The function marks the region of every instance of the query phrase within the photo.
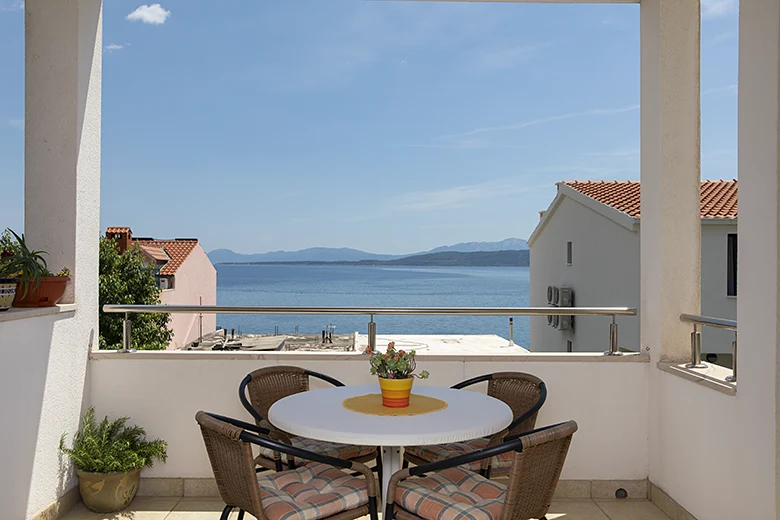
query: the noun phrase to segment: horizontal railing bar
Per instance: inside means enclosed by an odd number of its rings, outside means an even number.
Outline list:
[[[687,314],[682,314],[680,317],[681,321],[691,323],[733,331],[737,331],[737,321],[727,319],[712,317]]]
[[[635,316],[637,312],[636,308],[624,307],[528,307],[508,308],[504,307],[492,308],[448,307],[414,308],[395,307],[385,308],[357,307],[274,307],[252,306],[166,305],[103,305],[103,311],[109,313],[193,313],[216,314],[241,314],[340,315],[473,315],[496,316],[546,316],[551,315],[574,316]]]

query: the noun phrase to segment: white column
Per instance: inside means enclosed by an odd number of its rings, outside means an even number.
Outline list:
[[[77,430],[81,413],[88,404],[84,401],[90,345],[97,344],[98,262],[102,43],[101,0],[25,0],[25,232],[31,247],[48,251],[51,271],[69,267],[74,278],[68,299],[77,305],[75,313],[10,322],[0,334],[0,342],[5,348],[2,374],[12,392],[3,392],[0,408],[24,409],[15,435],[22,439],[0,454],[7,467],[0,471],[0,481],[10,478],[17,484],[7,494],[0,488],[0,509],[2,518],[31,518],[76,485],[74,474],[62,472],[66,460],[58,450],[58,442],[63,432],[71,434]],[[23,344],[6,344],[5,337],[25,337]]]
[[[690,326],[679,321],[681,313],[698,314],[700,307],[700,10],[699,0],[642,0],[641,5],[641,286],[641,345],[644,352],[649,352],[653,361],[686,361],[690,356],[689,342]]]
[[[666,464],[662,442],[662,428],[674,426],[666,424],[661,404],[660,374],[656,362],[683,362],[689,359],[691,327],[681,322],[679,316],[683,313],[699,314],[700,306],[700,10],[699,0],[642,0],[640,7],[641,41],[641,213],[640,236],[640,343],[642,352],[650,354],[648,401],[649,479],[661,486]],[[682,437],[680,442],[696,442]]]
[[[31,247],[47,251],[50,269],[55,272],[66,266],[73,274],[73,281],[63,302],[87,303],[96,300],[93,279],[97,272],[97,239],[99,231],[101,96],[102,65],[101,0],[65,0],[51,1],[33,0],[26,2],[25,79],[25,232]]]
[[[758,510],[751,515],[756,518],[778,518],[778,469],[780,458],[777,441],[778,423],[778,361],[780,301],[779,273],[780,191],[778,149],[780,117],[778,107],[780,89],[778,65],[780,58],[780,6],[777,0],[742,0],[740,9],[739,66],[739,125],[738,129],[739,217],[738,271],[739,373],[737,400],[738,417],[733,418],[744,428],[744,443],[733,448],[737,450],[736,501],[752,503]]]

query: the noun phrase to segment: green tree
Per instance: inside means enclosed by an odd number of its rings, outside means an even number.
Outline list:
[[[124,314],[104,313],[101,308],[106,304],[160,304],[160,290],[153,269],[146,264],[137,245],[120,254],[115,240],[101,236],[99,255],[99,298],[100,312],[99,316],[100,348],[116,350],[122,348],[122,339]],[[172,332],[167,326],[169,314],[140,313],[129,315],[132,325],[132,347],[141,350],[159,350],[166,349],[172,337]]]

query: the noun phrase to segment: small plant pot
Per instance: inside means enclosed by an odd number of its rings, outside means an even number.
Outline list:
[[[27,291],[25,295],[24,287],[21,281],[17,282],[16,293],[13,302],[13,307],[47,307],[56,305],[63,296],[70,277],[66,276],[50,276],[48,277],[42,277],[37,287],[35,282],[30,282],[27,286]]]
[[[77,470],[77,475],[79,479],[79,488],[80,494],[87,508],[97,513],[111,513],[125,509],[131,503],[137,492],[140,480],[140,468],[126,472],[104,473],[93,473]]]
[[[379,377],[379,381],[382,398],[383,406],[394,408],[401,408],[409,406],[409,402],[414,379],[412,377],[404,379],[388,379]]]
[[[17,278],[0,278],[0,312],[6,311],[10,308],[15,297],[17,282]]]

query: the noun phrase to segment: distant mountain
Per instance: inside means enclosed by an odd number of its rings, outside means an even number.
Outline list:
[[[510,238],[497,242],[469,242],[461,243],[449,246],[443,246],[432,249],[427,253],[432,253],[452,251],[453,252],[474,252],[481,251],[485,252],[494,251],[528,250],[529,248],[527,241],[519,238]]]
[[[529,249],[527,241],[516,238],[509,238],[499,242],[470,242],[438,247],[429,251],[407,255],[392,255],[376,254],[349,248],[333,248],[317,247],[294,251],[277,251],[259,254],[246,254],[236,253],[228,249],[219,249],[211,251],[208,255],[213,264],[226,263],[260,263],[267,262],[271,263],[286,262],[358,262],[362,260],[392,260],[431,253],[452,252],[475,252],[520,251]]]
[[[246,254],[236,253],[228,249],[219,249],[211,251],[208,255],[213,264],[223,263],[300,262],[321,261],[326,262],[372,260],[387,260],[399,258],[403,255],[387,255],[375,254],[348,248],[332,248],[317,247],[296,251],[277,251],[259,254]]]
[[[238,262],[239,265],[360,265],[383,266],[453,266],[514,267],[528,267],[530,263],[530,250],[513,250],[509,251],[448,252],[429,253],[388,260],[333,261],[271,261],[249,262]]]

